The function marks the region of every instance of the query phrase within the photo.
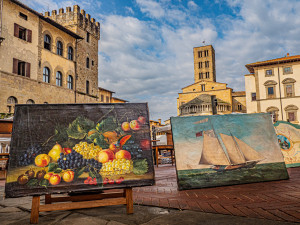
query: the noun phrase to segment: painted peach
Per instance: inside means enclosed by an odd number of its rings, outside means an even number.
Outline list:
[[[123,122],[121,126],[124,132],[125,131],[129,131],[130,130],[130,126],[129,122]]]
[[[65,182],[72,182],[74,178],[74,172],[71,170],[64,172],[62,176],[62,177]]]
[[[117,152],[115,156],[117,160],[118,159],[126,159],[130,160],[131,159],[131,155],[129,151],[123,150],[121,150]]]
[[[50,156],[49,156],[46,154],[40,154],[35,158],[35,162],[36,166],[43,167],[47,166],[50,162],[50,158],[51,160]]]
[[[70,148],[63,148],[63,153],[66,155],[71,153],[72,151],[72,149]]]
[[[107,163],[105,162],[111,161],[115,158],[114,153],[114,152],[108,149],[106,150],[102,150],[104,151],[99,152],[98,157],[98,161],[102,163]]]
[[[116,144],[113,144],[113,143],[109,145],[109,149],[113,151],[116,151],[117,147],[116,148]]]
[[[139,130],[140,128],[140,126],[137,120],[132,120],[130,123],[130,128],[133,130]]]
[[[50,184],[55,185],[59,184],[61,181],[61,176],[58,174],[54,174],[50,177],[49,182]]]
[[[47,173],[44,175],[44,179],[45,179],[49,180],[50,178],[53,174],[54,173]]]

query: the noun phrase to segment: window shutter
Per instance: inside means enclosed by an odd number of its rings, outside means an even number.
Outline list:
[[[13,73],[17,74],[18,72],[18,59],[13,58]]]
[[[26,77],[30,78],[30,68],[31,64],[30,63],[26,63]]]
[[[30,42],[31,44],[32,40],[32,31],[31,30],[27,30],[27,42]]]
[[[15,23],[14,24],[14,35],[15,37],[19,37],[19,25]]]

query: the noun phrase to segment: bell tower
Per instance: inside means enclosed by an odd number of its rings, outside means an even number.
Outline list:
[[[215,53],[214,49],[212,45],[206,45],[208,46],[195,47],[193,48],[194,62],[194,79],[195,83],[201,81],[211,81],[216,82],[215,61]]]

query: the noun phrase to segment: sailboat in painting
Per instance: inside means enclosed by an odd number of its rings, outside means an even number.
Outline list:
[[[214,130],[209,130],[203,131],[203,146],[201,158],[199,164],[212,165],[212,169],[219,171],[226,170],[232,170],[242,168],[250,168],[255,166],[256,164],[264,159],[264,157],[244,142],[231,134],[229,135],[221,133],[219,134],[224,145],[225,149],[223,147],[221,143]]]

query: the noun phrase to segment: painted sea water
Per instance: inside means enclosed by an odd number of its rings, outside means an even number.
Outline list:
[[[219,186],[284,179],[288,179],[288,175],[270,116],[267,114],[263,113],[259,114],[222,115],[206,116],[179,117],[171,118],[173,138],[174,142],[178,183],[179,190],[187,189]]]

